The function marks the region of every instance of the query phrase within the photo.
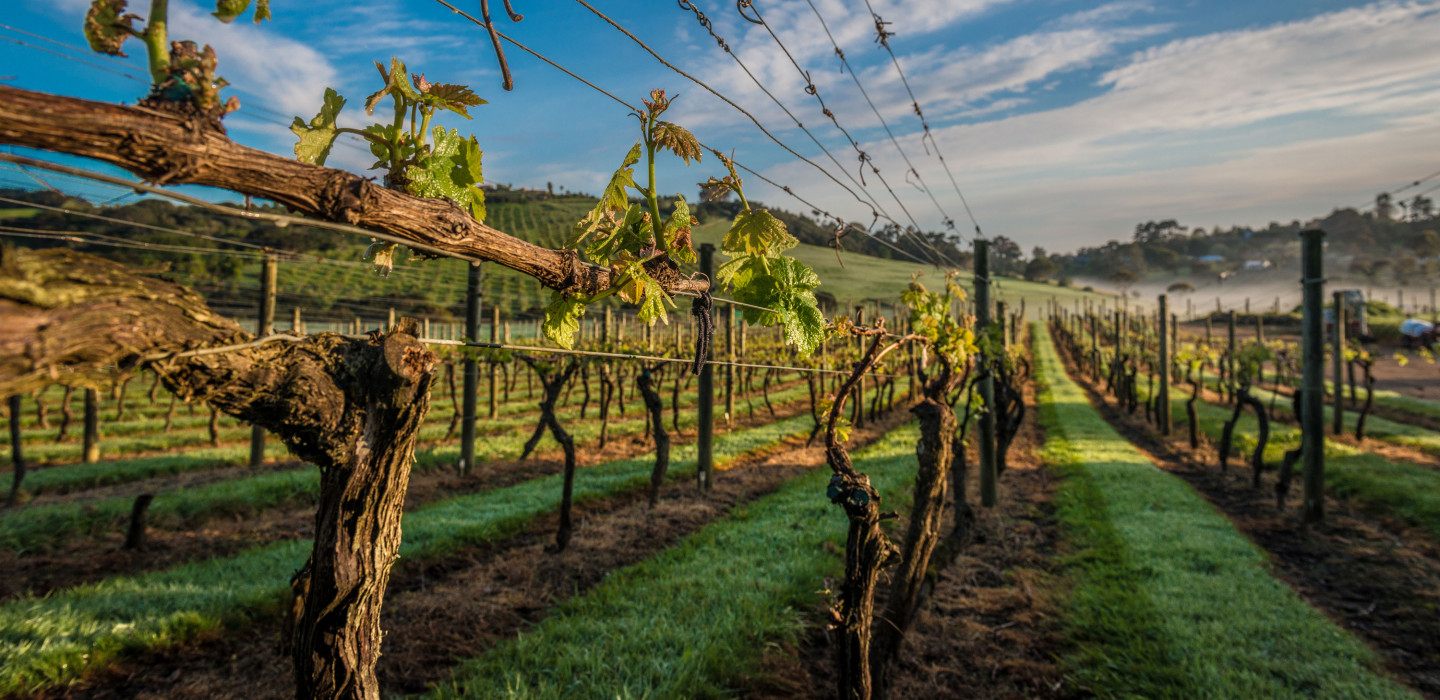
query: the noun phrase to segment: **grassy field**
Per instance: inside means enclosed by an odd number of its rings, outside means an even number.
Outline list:
[[[943,279],[943,272],[911,261],[889,260],[850,253],[842,255],[844,266],[838,261],[834,250],[820,246],[802,244],[786,253],[814,268],[823,284],[815,290],[833,294],[843,309],[872,299],[881,300],[888,315],[890,305],[899,303],[900,297],[916,272],[925,272],[921,281],[934,290]],[[1012,311],[1018,311],[1021,300],[1025,302],[1029,316],[1035,318],[1052,297],[1065,304],[1070,304],[1080,298],[1109,298],[1076,289],[1015,279],[996,277],[993,298],[1007,303]],[[730,225],[729,221],[710,221],[696,228],[692,235],[696,244],[711,243],[718,247]],[[956,281],[968,290],[973,289],[973,274],[963,270]],[[717,264],[726,258],[721,254]]]
[[[1066,374],[1046,331],[1038,326],[1034,335],[1042,417],[1048,433],[1043,456],[1064,478],[1057,494],[1057,513],[1075,549],[1066,558],[1066,571],[1072,582],[1067,623],[1078,650],[1067,660],[1080,684],[1102,697],[1310,698],[1397,698],[1414,696],[1382,674],[1376,654],[1305,603],[1295,592],[1270,575],[1266,556],[1181,480],[1161,471],[1110,427]]]

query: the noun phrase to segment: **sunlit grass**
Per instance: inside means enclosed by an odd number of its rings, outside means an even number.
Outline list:
[[[1161,471],[1110,427],[1066,374],[1044,328],[1037,325],[1034,333],[1042,418],[1048,431],[1043,458],[1063,477],[1056,496],[1057,512],[1072,550],[1065,557],[1065,572],[1072,585],[1067,600],[1066,625],[1076,650],[1065,660],[1079,686],[1101,697],[1308,698],[1377,698],[1414,696],[1383,675],[1375,653],[1306,604],[1296,593],[1270,575],[1266,556],[1181,480]]]
[[[821,467],[787,483],[780,491],[735,509],[725,517],[648,560],[612,573],[589,593],[559,606],[537,627],[460,666],[430,697],[442,698],[733,698],[740,675],[756,670],[762,655],[782,642],[795,642],[803,631],[802,612],[815,606],[825,577],[840,575],[846,523],[844,513],[824,496],[830,471]],[[917,431],[913,426],[900,428],[855,456],[855,468],[869,475],[886,500],[886,508],[908,509]]]

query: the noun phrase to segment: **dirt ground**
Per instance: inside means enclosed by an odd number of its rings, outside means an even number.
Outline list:
[[[1429,697],[1440,697],[1440,548],[1433,536],[1395,520],[1369,514],[1340,499],[1326,498],[1326,522],[1315,527],[1302,524],[1298,511],[1298,479],[1285,510],[1276,509],[1273,472],[1265,472],[1260,489],[1253,488],[1247,460],[1232,460],[1228,473],[1220,472],[1216,450],[1202,438],[1201,449],[1191,451],[1181,415],[1173,436],[1164,439],[1144,419],[1144,411],[1131,415],[1120,409],[1113,398],[1098,392],[1093,384],[1067,367],[1105,417],[1160,467],[1186,480],[1272,558],[1274,573],[1333,621],[1356,634],[1378,652],[1388,670],[1403,683]]]
[[[551,553],[555,518],[544,519],[526,533],[486,546],[475,546],[436,560],[402,560],[391,576],[382,624],[387,633],[379,673],[386,694],[415,693],[448,676],[457,660],[478,655],[543,618],[551,606],[591,589],[608,571],[644,560],[727,513],[732,507],[775,490],[788,479],[825,463],[821,449],[793,440],[766,453],[739,461],[717,475],[711,493],[700,494],[689,479],[668,485],[657,508],[650,509],[639,491],[620,498],[577,506],[574,538],[566,552]],[[292,698],[289,661],[279,650],[282,621],[278,613],[186,644],[128,659],[78,685],[43,692],[43,698],[192,699],[196,700]],[[867,445],[910,417],[901,406],[882,419],[854,432],[852,442]],[[755,420],[770,420],[762,409]]]

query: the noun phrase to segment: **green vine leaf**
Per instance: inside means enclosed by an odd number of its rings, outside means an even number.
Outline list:
[[[442,197],[450,199],[469,211],[478,221],[485,218],[484,192],[477,186],[483,182],[481,163],[482,152],[473,136],[466,138],[453,129],[446,131],[443,127],[437,126],[432,129],[433,145],[429,154],[421,157],[419,163],[406,169],[407,188],[411,194],[423,197]]]
[[[270,0],[258,0],[254,17],[254,22],[257,24],[264,20],[271,20],[270,5]]]
[[[327,88],[324,94],[323,104],[319,113],[308,124],[299,117],[295,117],[290,129],[299,139],[294,148],[294,153],[301,162],[323,166],[337,137],[336,120],[346,100],[331,88]],[[382,158],[387,156],[383,152],[376,154]]]
[[[758,257],[772,257],[798,245],[798,240],[787,231],[783,223],[765,210],[741,211],[722,243],[722,250],[728,254]]]
[[[649,324],[657,320],[664,322],[668,325],[668,318],[666,310],[667,305],[674,309],[673,302],[660,283],[646,273],[643,278],[644,296],[638,316],[640,321]]]
[[[405,64],[397,58],[391,58],[391,69],[388,73],[384,66],[377,61],[375,65],[385,83],[381,90],[371,94],[366,100],[365,107],[367,115],[373,115],[375,106],[387,95],[397,94],[402,98],[414,102],[420,100],[420,94],[411,84],[407,76]]]
[[[552,292],[552,300],[547,306],[542,331],[547,338],[566,349],[573,349],[575,339],[580,329],[579,320],[585,310],[585,301],[581,299],[571,299],[558,292]]]
[[[125,13],[127,6],[127,0],[94,0],[87,12],[84,23],[84,33],[91,49],[99,53],[123,57],[128,56],[122,50],[122,45],[126,39],[137,34],[133,27],[134,20],[141,19],[139,15]]]
[[[691,228],[695,223],[684,197],[679,197],[674,210],[663,226],[663,244],[670,257],[677,262],[686,263],[696,263],[697,259],[691,240]]]
[[[574,226],[566,247],[573,248],[586,238],[604,226],[609,218],[608,213],[628,210],[629,202],[627,188],[637,187],[634,178],[634,166],[642,157],[641,144],[637,141],[627,154],[619,168],[613,173],[610,181],[603,191],[596,207]]]
[[[425,82],[422,74],[415,82],[421,86],[421,93],[420,100],[423,104],[452,111],[468,119],[472,118],[465,108],[487,104],[489,103],[477,95],[468,87],[463,85],[441,84],[430,84]]]
[[[748,256],[735,259],[723,266],[717,275],[733,288],[736,301],[775,310],[772,312],[749,308],[742,308],[746,320],[755,324],[770,326],[779,323],[784,325],[786,341],[795,346],[803,354],[811,354],[825,338],[826,323],[812,290],[821,282],[812,268],[793,258],[782,256],[767,260],[762,257]]]
[[[670,151],[685,161],[688,167],[692,159],[698,164],[701,160],[702,150],[696,137],[688,130],[676,124],[669,122],[659,121],[652,126],[651,136],[656,146]]]

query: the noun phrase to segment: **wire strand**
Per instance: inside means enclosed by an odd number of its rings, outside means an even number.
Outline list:
[[[926,138],[935,149],[935,154],[944,169],[963,205],[968,217],[974,226],[977,236],[984,238],[982,230],[953,174],[944,158],[925,118],[923,112],[898,60],[889,44],[888,37],[894,34],[883,29],[885,23],[875,11],[869,0],[864,1],[875,23],[878,35],[877,40],[890,56],[893,64],[912,102],[912,106],[923,127],[922,143]]]
[[[930,265],[934,263],[920,260],[910,253],[873,234],[853,223],[847,225],[844,219],[831,213],[799,196],[791,187],[778,183],[755,170],[748,167],[741,162],[732,160],[736,166],[789,195],[824,216],[838,222],[848,230],[855,230],[919,264]],[[504,33],[497,30],[496,34],[503,40],[580,82],[624,107],[629,111],[639,112],[639,108],[554,61]],[[437,3],[445,7],[455,14],[482,28],[487,28],[487,24],[458,8],[446,0],[436,0]],[[702,147],[713,152],[721,152],[720,150],[701,142]]]

